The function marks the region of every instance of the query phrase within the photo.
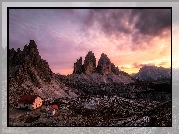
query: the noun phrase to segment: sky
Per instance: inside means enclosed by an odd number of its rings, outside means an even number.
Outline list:
[[[29,43],[31,40],[35,40],[41,57],[48,62],[51,69],[54,73],[67,74],[72,74],[74,62],[82,56],[83,63],[87,52],[92,50],[98,63],[101,53],[106,53],[108,57],[119,69],[128,73],[137,73],[142,66],[147,65],[151,65],[160,66],[168,68],[171,67],[171,9],[9,9],[9,48],[19,48],[23,49],[24,45]],[[174,35],[174,43],[178,42],[178,38]],[[179,27],[176,26],[176,29],[172,32],[178,32]],[[178,53],[175,50],[174,53]]]

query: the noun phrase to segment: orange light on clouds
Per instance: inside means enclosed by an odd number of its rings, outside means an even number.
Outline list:
[[[114,65],[121,67],[121,70],[130,73],[135,73],[145,64],[149,64],[166,67],[171,67],[171,22],[169,18],[171,18],[171,9],[145,9],[141,10],[131,9],[102,9],[94,10],[96,9],[68,10],[65,9],[61,10],[49,10],[38,10],[34,11],[30,10],[15,10],[10,12],[10,28],[10,48],[15,47],[17,50],[19,43],[23,47],[28,38],[36,40],[41,56],[48,62],[51,69],[54,73],[67,74],[72,74],[74,62],[81,57],[84,63],[85,57],[89,50],[93,52],[96,58],[97,63],[102,53],[105,53]],[[177,56],[174,56],[175,67],[179,64]],[[179,43],[177,35],[172,42],[176,45],[178,41]],[[173,51],[174,54],[178,55],[177,49]],[[178,33],[178,29],[174,31]],[[51,18],[49,21],[49,15]]]

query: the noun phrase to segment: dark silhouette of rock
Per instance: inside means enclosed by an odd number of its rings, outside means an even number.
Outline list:
[[[108,58],[106,54],[102,53],[100,58],[98,62],[98,66],[96,68],[96,59],[94,55],[95,54],[91,52],[93,51],[89,51],[85,58],[83,66],[82,63],[82,57],[80,57],[79,61],[78,58],[76,63],[74,63],[74,69],[73,74],[82,74],[80,73],[88,74],[95,73],[104,74],[108,74],[113,73],[117,75],[121,72],[119,71],[118,67],[114,67],[116,66],[112,63],[111,62],[109,58]]]
[[[170,81],[171,79],[171,68],[167,68],[154,66],[146,66],[146,65],[142,67],[137,74],[131,76],[133,77],[140,80],[149,81],[153,81],[158,80],[166,82],[164,81]]]
[[[9,49],[9,82],[9,104],[11,108],[14,108],[20,96],[24,94],[35,94],[41,96],[44,100],[44,98],[48,98],[69,97],[75,97],[77,96],[71,89],[66,87],[61,81],[57,79],[55,74],[51,71],[47,62],[47,61],[43,60],[39,54],[37,47],[37,46],[34,40],[30,40],[30,41],[29,45],[25,45],[23,49],[24,50],[17,49],[17,52],[13,49]]]
[[[76,63],[74,63],[74,69],[73,73],[76,74],[81,74],[82,72],[82,58],[81,56],[79,60],[78,58]]]
[[[94,72],[95,72],[96,66],[96,59],[94,55],[95,54],[91,52],[93,51],[89,51],[85,58],[84,62],[83,71],[85,74],[90,74]]]
[[[119,71],[118,67],[114,67],[116,66],[112,63],[111,64],[111,70],[114,74],[118,75],[120,71]]]
[[[23,50],[22,51],[18,48],[16,52],[13,47],[11,50],[10,48],[9,53],[9,62],[10,74],[16,81],[19,84],[24,83],[22,82],[29,80],[33,82],[35,86],[40,87],[40,82],[41,80],[45,82],[50,82],[53,74],[48,64],[45,60],[41,59],[41,55],[40,57],[37,47],[37,46],[34,40],[30,40],[30,41],[29,45],[25,45]]]
[[[89,51],[85,58],[83,66],[82,63],[82,58],[81,56],[79,60],[78,58],[76,63],[74,63],[74,69],[73,74],[79,74],[83,73],[86,74],[90,74],[94,72],[95,72],[96,68],[96,59],[94,55],[95,54],[91,52],[93,51]]]
[[[97,68],[97,72],[101,74],[110,74],[111,72],[111,62],[109,58],[108,58],[106,54],[102,53],[100,59],[99,59]]]

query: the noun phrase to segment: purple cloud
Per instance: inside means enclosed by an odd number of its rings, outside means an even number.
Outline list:
[[[19,48],[23,49],[24,45],[29,43],[29,40],[35,40],[39,50],[41,57],[47,61],[52,70],[61,70],[70,69],[72,73],[73,64],[79,57],[83,57],[83,61],[89,50],[92,50],[95,54],[97,61],[100,57],[101,53],[105,53],[111,57],[112,57],[111,61],[115,61],[116,63],[120,63],[127,58],[119,59],[117,55],[123,56],[118,52],[133,51],[139,50],[144,51],[150,48],[148,46],[152,45],[156,45],[149,42],[156,36],[162,37],[159,39],[163,39],[164,35],[167,40],[169,37],[168,35],[161,33],[166,30],[170,31],[170,24],[171,26],[170,17],[170,10],[161,9],[155,10],[151,10],[121,9],[10,9],[9,16],[9,47],[15,49]],[[158,52],[159,54],[162,50]],[[131,65],[133,62],[131,60]]]

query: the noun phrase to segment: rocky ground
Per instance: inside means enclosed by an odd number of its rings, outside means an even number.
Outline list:
[[[74,88],[80,91],[85,95],[98,95],[105,96],[103,95],[109,96],[113,96],[115,95],[126,98],[130,98],[135,99],[133,98],[140,99],[163,102],[164,101],[171,100],[171,85],[170,83],[160,82],[146,82],[136,81],[127,75],[122,74],[120,73],[117,75],[114,74],[102,75],[95,73],[91,73],[93,74],[73,74],[66,76],[60,75],[56,75],[57,79],[69,87]]]
[[[56,113],[53,117],[47,117],[45,109],[50,102],[46,102],[46,106],[44,105],[38,109],[33,111],[29,111],[17,109],[11,111],[9,119],[9,125],[12,126],[171,126],[171,101],[166,101],[161,103],[156,101],[146,101],[139,99],[128,99],[120,97],[114,96],[109,97],[105,96],[104,97],[96,96],[82,96],[84,97],[73,98],[75,99],[63,98],[57,99],[50,103],[56,103],[59,107]]]

